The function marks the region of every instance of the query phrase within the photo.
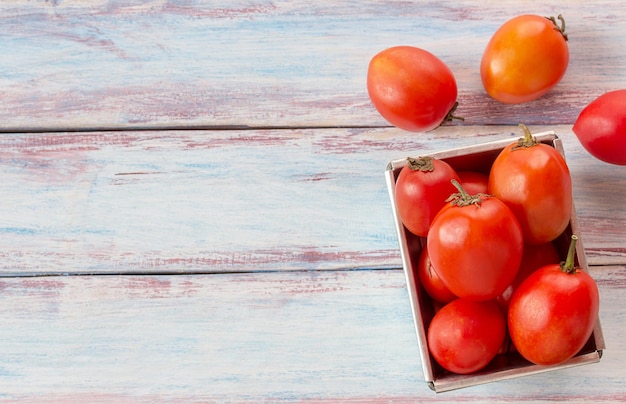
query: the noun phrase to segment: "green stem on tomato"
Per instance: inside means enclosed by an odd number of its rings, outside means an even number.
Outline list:
[[[462,186],[456,179],[452,179],[451,182],[459,192],[461,198],[465,200],[467,200],[471,199],[471,196]]]
[[[571,274],[575,273],[577,268],[575,266],[575,262],[576,242],[578,241],[578,237],[572,234],[567,256],[565,261],[561,263],[561,270],[566,273]]]
[[[565,28],[566,28],[564,17],[560,14],[556,17],[561,23],[560,27],[556,21],[555,17],[551,16],[552,17],[545,17],[549,20],[555,25],[555,29],[559,31],[563,37],[565,41],[568,41],[568,36],[565,32]]]
[[[438,126],[443,126],[448,123],[452,122],[454,120],[458,120],[462,121],[466,120],[462,117],[454,115],[459,104],[458,102],[455,102],[453,106],[444,118],[440,125]]]
[[[456,179],[452,179],[451,182],[459,192],[451,195],[445,202],[451,202],[453,205],[462,207],[464,206],[473,205],[480,206],[480,202],[488,195],[482,193],[475,195],[470,195],[462,186]]]
[[[529,129],[526,125],[520,123],[518,126],[522,129],[524,137],[519,139],[516,145],[511,150],[517,150],[517,149],[534,147],[535,145],[539,144]]]

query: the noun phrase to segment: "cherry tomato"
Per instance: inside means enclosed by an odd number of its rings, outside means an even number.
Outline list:
[[[488,192],[488,176],[482,173],[474,171],[458,171],[457,173],[460,179],[460,183],[467,193],[471,195]]]
[[[367,88],[371,101],[380,114],[389,122],[396,127],[410,131],[427,131],[437,128],[450,116],[455,108],[457,96],[457,85],[453,74],[446,64],[430,52],[419,48],[407,46],[398,46],[383,50],[371,59],[367,74]]]
[[[445,285],[441,280],[434,267],[432,267],[428,253],[427,245],[423,247],[419,257],[417,271],[420,283],[431,298],[436,301],[442,303],[448,303],[457,298]]]
[[[516,276],[514,280],[496,300],[506,312],[508,309],[509,303],[512,296],[515,291],[519,286],[531,273],[544,266],[552,264],[559,264],[560,260],[559,254],[553,243],[545,243],[544,244],[532,245],[528,244],[524,245],[522,260]]]
[[[512,211],[500,200],[486,195],[470,196],[459,186],[460,193],[455,195],[455,199],[443,208],[432,222],[427,238],[427,246],[432,264],[446,286],[457,296],[477,300],[485,300],[492,299],[500,295],[514,279],[522,258],[523,248],[523,237],[521,227]]]
[[[438,363],[448,371],[460,374],[468,374],[482,369],[495,357],[503,343],[506,335],[506,319],[499,307],[494,301],[474,301],[467,299],[456,299],[439,310],[433,318],[428,328],[427,337],[429,351]]]
[[[603,94],[593,101],[581,111],[573,127],[574,132],[585,149],[596,158],[608,163],[620,165],[626,165],[626,90],[617,90]]]
[[[542,267],[529,276],[519,287],[511,298],[508,315],[508,325],[511,339],[519,353],[528,360],[536,364],[545,365],[554,365],[570,359],[581,350],[590,337],[596,324],[599,308],[599,292],[593,279],[585,272],[574,266],[574,257],[576,236],[574,235],[566,261],[563,265],[550,265]]]
[[[396,182],[395,190],[396,204],[399,216],[405,227],[414,234],[425,238],[431,223],[434,217],[445,204],[446,199],[456,191],[451,182],[452,178],[458,180],[458,176],[453,168],[447,163],[441,160],[428,157],[409,158],[406,166],[402,168]]]
[[[523,230],[525,242],[529,244],[540,244],[552,241],[565,230],[571,217],[572,205],[572,183],[568,167],[562,155],[554,148],[548,145],[536,142],[526,126],[520,125],[524,131],[525,137],[518,142],[510,144],[502,150],[493,163],[489,177],[489,193],[506,203],[515,214]]]
[[[494,33],[483,54],[480,69],[482,81],[485,89],[490,96],[499,101],[512,104],[526,102],[539,98],[550,90],[561,80],[565,73],[569,62],[569,52],[565,32],[565,24],[563,18],[559,16],[561,26],[557,25],[556,19],[543,17],[535,15],[521,15],[506,22]]]

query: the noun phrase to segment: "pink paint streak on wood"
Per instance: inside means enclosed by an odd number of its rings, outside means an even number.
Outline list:
[[[500,401],[575,400],[613,401],[626,397],[623,382],[623,311],[620,307],[626,266],[591,267],[591,273],[601,287],[603,320],[603,327],[609,348],[602,362],[544,375],[537,375],[436,395],[420,380],[419,359],[401,270],[262,273],[207,275],[61,277],[34,281],[22,278],[2,279],[0,314],[3,319],[0,356],[6,359],[0,368],[0,381],[11,380],[3,385],[3,399],[32,401],[89,399],[109,402],[130,400],[163,401],[217,401],[258,402],[287,396],[289,401],[338,402],[426,401],[459,402],[487,402],[497,397]],[[33,324],[40,325],[34,333]]]
[[[331,129],[95,132],[91,133],[7,134],[0,139],[0,169],[5,181],[0,186],[7,202],[0,207],[0,215],[6,219],[0,229],[7,237],[0,238],[0,267],[3,273],[25,272],[85,273],[122,272],[222,272],[241,271],[251,267],[260,270],[316,269],[400,267],[400,260],[382,175],[388,161],[406,156],[510,137],[513,141],[518,136],[516,127],[450,127],[419,136],[392,129]],[[620,223],[626,223],[626,218],[612,207],[623,198],[620,173],[585,154],[567,125],[555,128],[564,141],[574,182],[575,198],[591,263],[622,263]],[[614,191],[607,196],[597,188],[609,184]]]
[[[12,56],[1,84],[0,126],[6,130],[57,129],[221,127],[244,125],[260,127],[349,126],[388,126],[369,103],[364,82],[365,69],[372,55],[386,47],[409,42],[434,52],[452,67],[459,85],[460,112],[471,125],[500,124],[570,124],[582,107],[597,95],[622,85],[616,80],[625,61],[620,40],[622,21],[621,4],[609,0],[591,3],[542,4],[530,11],[524,2],[506,3],[490,2],[479,5],[466,0],[451,5],[434,2],[395,4],[372,2],[355,7],[350,3],[318,2],[314,5],[268,2],[230,4],[186,2],[149,2],[134,4],[122,2],[36,3],[20,1],[0,5],[0,21],[6,34],[0,42],[0,50]],[[548,15],[564,14],[570,31],[571,62],[564,80],[550,95],[528,106],[499,106],[486,96],[476,70],[488,38],[503,22],[517,14],[531,12]],[[459,38],[463,38],[463,52],[458,51]]]
[[[619,1],[541,3],[484,1],[356,2],[192,1],[14,1],[0,4],[0,143],[0,402],[331,402],[335,403],[545,401],[616,402],[626,401],[623,293],[626,275],[624,242],[626,186],[622,170],[594,160],[581,148],[570,127],[581,108],[602,92],[623,86],[625,6]],[[601,319],[608,350],[599,364],[476,387],[436,397],[421,380],[418,350],[382,171],[391,159],[519,136],[519,121],[538,131],[554,129],[564,141],[586,253],[601,294]],[[504,106],[486,97],[476,69],[489,36],[509,17],[529,12],[545,15],[564,14],[569,28],[571,61],[564,79],[548,96],[526,105]],[[407,133],[390,127],[371,106],[365,87],[366,66],[372,56],[385,47],[408,43],[434,52],[453,69],[459,86],[459,111],[466,122],[429,133]]]

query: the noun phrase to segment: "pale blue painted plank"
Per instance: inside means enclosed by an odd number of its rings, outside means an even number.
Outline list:
[[[620,68],[626,61],[621,47],[626,9],[623,2],[612,0],[597,2],[483,2],[461,1],[391,3],[383,1],[359,2],[322,1],[311,4],[288,2],[204,2],[184,3],[149,1],[130,4],[104,1],[90,2],[40,2],[20,1],[0,4],[0,51],[4,56],[0,62],[0,127],[6,130],[122,127],[158,127],[246,125],[263,126],[336,126],[387,125],[369,103],[365,86],[366,67],[372,55],[389,46],[407,44],[423,47],[440,56],[454,71],[459,84],[461,106],[459,112],[471,125],[496,124],[516,124],[520,119],[530,124],[570,124],[583,106],[604,91],[623,85]],[[550,15],[562,13],[567,19],[570,36],[571,63],[564,81],[546,98],[527,105],[503,106],[486,97],[478,73],[481,54],[491,34],[508,18],[526,12]]]
[[[509,138],[513,141],[521,135],[516,127],[445,128],[427,135],[415,135],[392,129],[375,129],[122,132],[8,135],[0,136],[0,193],[3,197],[0,213],[0,269],[3,274],[106,272],[174,272],[401,267],[401,263],[384,175],[387,162],[408,156]],[[616,208],[626,197],[622,172],[591,157],[580,147],[569,126],[553,127],[564,141],[573,181],[583,240],[592,264],[624,264],[623,229],[626,224],[626,213]]]
[[[434,397],[422,382],[402,271],[348,271],[353,268],[391,268],[400,264],[382,173],[389,159],[513,136],[514,127],[461,126],[419,136],[391,129],[337,129],[6,134],[0,136],[0,273],[5,276],[43,273],[174,272],[180,276],[5,278],[0,280],[0,400],[68,402],[317,400],[330,402],[501,401],[623,401],[624,323],[622,304],[625,212],[617,208],[626,198],[622,171],[593,159],[578,146],[569,126],[582,106],[603,91],[622,85],[624,7],[622,2],[439,2],[242,2],[146,2],[76,1],[32,2],[24,0],[0,3],[0,126],[3,131],[102,128],[241,126],[385,126],[367,99],[363,78],[369,57],[382,48],[404,42],[422,46],[440,55],[455,70],[460,87],[461,112],[468,125],[528,123],[536,130],[554,129],[564,138],[585,245],[602,295],[601,318],[608,349],[600,364],[464,390]],[[507,17],[524,12],[566,15],[573,61],[563,82],[545,99],[523,106],[502,106],[485,98],[476,74],[480,55],[489,36]],[[184,275],[196,271],[266,271],[252,274]],[[338,271],[287,271],[283,270],[342,269]]]
[[[601,292],[601,317],[607,349],[600,363],[435,395],[423,381],[403,271],[351,271],[208,275],[17,278],[0,280],[0,316],[3,322],[0,332],[0,400],[36,402],[237,402],[286,401],[343,402],[534,402],[538,401],[617,402],[626,398],[625,375],[624,312],[621,308],[625,266],[590,268]]]

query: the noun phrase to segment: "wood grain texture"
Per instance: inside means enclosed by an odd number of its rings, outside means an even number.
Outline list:
[[[42,273],[227,272],[252,270],[390,268],[402,266],[383,174],[387,163],[395,158],[507,138],[516,139],[521,135],[515,127],[444,128],[431,134],[418,136],[393,129],[198,131],[68,133],[3,135],[0,139],[0,189],[4,202],[0,207],[0,269],[5,275]],[[590,264],[626,264],[622,233],[626,222],[626,212],[614,209],[626,198],[623,171],[593,159],[583,150],[567,126],[554,127],[563,138],[574,184],[575,200]]]
[[[430,391],[423,381],[403,273],[397,270],[267,273],[255,274],[18,278],[0,280],[0,386],[0,401],[86,402],[274,402],[278,401],[315,402],[504,402],[562,400],[577,402],[611,402],[626,398],[625,371],[624,311],[620,309],[626,272],[624,265],[591,268],[601,290],[601,313],[607,348],[601,363],[439,394]]]
[[[0,3],[0,107],[0,129],[7,131],[123,128],[281,126],[387,126],[370,104],[365,87],[366,68],[372,56],[386,47],[403,44],[415,45],[435,53],[450,66],[458,79],[460,107],[458,111],[472,125],[497,124],[571,124],[585,104],[602,93],[623,86],[621,67],[626,64],[623,48],[626,7],[620,0],[586,1],[518,1],[512,2],[463,0],[399,2],[377,1],[320,1],[313,3],[278,1],[147,1],[129,2],[107,1],[37,1],[19,0]],[[503,22],[520,13],[547,15],[563,14],[567,20],[571,61],[563,82],[549,95],[531,104],[503,106],[486,97],[478,73],[481,55],[491,35]]]
[[[620,207],[626,199],[625,168],[604,164],[584,152],[570,129],[581,108],[601,93],[624,86],[626,3],[616,0],[576,1],[334,1],[16,0],[0,2],[0,327],[0,402],[98,403],[151,402],[293,402],[371,403],[460,402],[626,402],[623,292],[626,284],[625,210]],[[600,316],[607,348],[600,363],[435,395],[424,382],[384,175],[389,160],[518,136],[519,121],[536,131],[555,130],[563,140],[572,178],[583,243],[601,294]],[[421,135],[390,128],[371,106],[364,86],[368,61],[380,50],[399,44],[417,45],[438,55],[454,70],[459,86],[460,113],[466,122]],[[481,54],[491,34],[508,18],[523,13],[566,16],[571,60],[565,79],[547,96],[530,104],[502,106],[484,95],[478,72]]]

